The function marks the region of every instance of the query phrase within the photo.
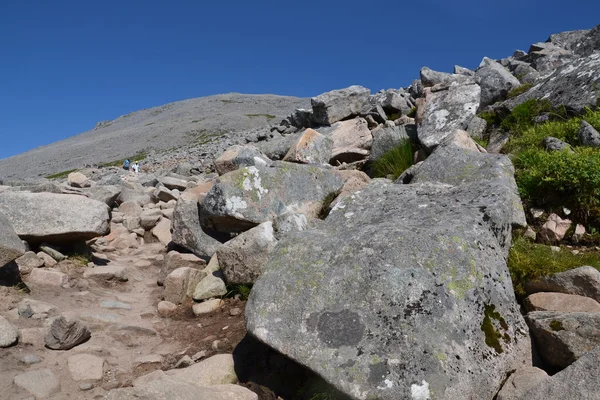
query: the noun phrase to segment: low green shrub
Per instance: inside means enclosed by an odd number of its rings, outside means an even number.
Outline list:
[[[78,171],[78,169],[73,169],[69,170],[46,176],[44,177],[47,179],[57,179],[67,177],[70,173]]]
[[[139,152],[132,156],[117,160],[116,160],[109,162],[102,163],[103,166],[108,167],[118,167],[123,166],[125,159],[129,159],[132,163],[136,161],[140,161],[144,160],[147,156],[147,153],[144,151],[139,151]]]
[[[395,180],[408,168],[413,165],[413,146],[409,139],[404,141],[404,142],[383,154],[382,156],[373,162],[371,169],[373,177],[390,177]]]
[[[520,152],[513,160],[515,165],[515,177],[522,198],[528,203],[553,207],[565,206],[571,209],[578,220],[586,222],[591,218],[595,219],[600,217],[600,152],[591,148],[575,148],[574,152],[565,151],[547,152],[538,148],[532,148]]]
[[[553,252],[549,246],[529,242],[527,239],[520,237],[515,237],[509,254],[508,266],[517,297],[523,297],[525,294],[524,286],[527,281],[537,278],[587,265],[600,269],[600,256],[596,253],[584,253],[576,255],[567,250],[563,249],[559,252]]]
[[[550,114],[554,116],[562,116],[563,113],[555,110],[549,100],[541,100],[531,99],[515,107],[509,115],[502,119],[499,125],[503,130],[513,132],[522,132],[534,124],[537,117],[543,114]]]
[[[528,91],[533,85],[534,84],[529,83],[525,83],[511,90],[507,95],[507,99],[513,98]]]
[[[401,117],[401,113],[392,113],[390,114],[386,113],[387,120],[394,121],[400,118]]]
[[[233,284],[226,287],[227,293],[223,296],[228,298],[233,296],[239,295],[241,300],[246,301],[250,294],[253,285],[247,284]]]

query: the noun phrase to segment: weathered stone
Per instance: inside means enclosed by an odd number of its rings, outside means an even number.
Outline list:
[[[168,301],[162,301],[158,303],[157,308],[159,315],[164,316],[162,317],[167,317],[171,315],[176,312],[177,308],[177,305]]]
[[[330,127],[318,128],[319,132],[325,135],[330,136],[333,140],[333,147],[328,161],[334,165],[340,162],[352,162],[367,158],[373,139],[366,120],[359,117],[354,119],[346,121],[341,121],[334,124]]]
[[[23,239],[32,242],[60,242],[91,238],[107,234],[109,229],[109,210],[106,204],[77,195],[67,195],[46,193],[2,192],[0,196],[0,212],[6,216],[18,235]]]
[[[15,232],[7,218],[0,212],[0,267],[5,265],[23,255],[26,251],[25,246]]]
[[[551,377],[542,381],[537,385],[526,392],[519,400],[537,400],[560,399],[581,399],[592,400],[598,398],[598,388],[600,384],[600,374],[598,374],[598,366],[600,363],[600,347],[596,347],[595,349],[585,354],[574,363]]]
[[[58,309],[55,305],[48,303],[27,298],[19,302],[17,307],[19,316],[26,318],[43,319],[58,312]]]
[[[330,193],[338,191],[342,185],[342,179],[335,170],[314,165],[307,165],[274,161],[269,167],[248,167],[223,175],[208,194],[203,203],[204,226],[216,231],[227,232],[241,232],[286,213],[303,213],[309,217],[317,217],[322,207],[323,201]]]
[[[60,271],[55,269],[39,268],[32,270],[27,278],[27,283],[34,285],[50,286],[59,287],[66,285],[69,279],[68,275]]]
[[[589,266],[585,266],[555,274],[527,282],[525,286],[525,291],[529,294],[540,292],[555,292],[585,296],[592,298],[600,303],[600,273],[596,268]]]
[[[166,187],[171,190],[177,189],[181,191],[184,191],[187,187],[188,180],[180,179],[174,177],[168,176],[164,176],[162,177],[157,177],[158,182],[159,182]]]
[[[271,160],[266,156],[256,147],[252,145],[243,145],[245,146],[235,145],[226,150],[223,154],[218,157],[214,162],[216,171],[221,175],[238,169],[244,167],[254,166],[257,165],[264,166],[269,164]]]
[[[67,320],[64,316],[60,316],[53,321],[49,328],[44,340],[46,347],[55,350],[68,350],[88,340],[91,336],[89,329],[84,324],[77,320]]]
[[[257,148],[267,157],[272,160],[281,160],[287,153],[291,147],[298,139],[301,136],[302,132],[298,132],[289,135],[277,137],[267,141],[260,142],[256,144]]]
[[[135,217],[131,216],[127,216],[129,217],[125,217],[122,223],[122,224],[127,230],[132,232],[139,228],[140,228],[140,217],[136,216]]]
[[[457,84],[474,83],[472,79],[468,75],[462,74],[453,74],[435,71],[427,67],[422,67],[420,73],[421,81],[425,87],[432,87],[438,85],[446,85]]]
[[[455,65],[454,68],[454,74],[469,76],[473,77],[474,75],[475,77],[475,71],[462,67],[458,65]]]
[[[582,120],[580,126],[578,134],[580,143],[585,146],[600,147],[600,133],[591,125],[587,121]]]
[[[318,228],[293,233],[280,242],[253,288],[246,307],[247,328],[249,333],[279,352],[314,371],[350,397],[388,399],[427,398],[433,393],[443,394],[443,398],[493,398],[508,372],[530,361],[530,347],[527,329],[515,300],[505,259],[510,244],[501,243],[484,209],[471,200],[473,185],[455,188],[431,183],[396,185],[378,180],[341,202]],[[488,206],[512,211],[512,197],[498,196]],[[496,169],[500,179],[512,179],[512,170],[508,162],[505,168]],[[488,194],[481,181],[488,179],[485,173],[475,183],[480,197]],[[446,167],[460,186],[459,173],[453,164]],[[498,162],[498,156],[477,153],[492,160],[491,165]],[[498,225],[511,225],[509,213]],[[453,226],[450,238],[447,226]]]
[[[512,373],[501,389],[496,398],[496,400],[520,400],[525,393],[530,389],[536,386],[548,378],[548,374],[543,370],[536,367],[524,367],[518,369]]]
[[[270,254],[277,244],[277,240],[274,235],[273,227],[273,223],[269,221],[261,224],[241,234],[219,247],[216,253],[218,257],[220,267],[228,284],[248,284],[253,283],[261,274]]]
[[[73,172],[68,174],[67,181],[70,186],[78,188],[82,188],[91,186],[91,181],[83,174],[79,172]]]
[[[480,68],[477,69],[476,74],[481,91],[480,107],[482,108],[499,100],[503,100],[511,90],[521,85],[520,84],[519,80],[515,77],[504,67],[495,61],[485,57],[482,62]]]
[[[83,275],[85,279],[90,279],[102,281],[106,281],[115,280],[119,281],[124,282],[128,281],[128,273],[127,268],[123,266],[113,265],[107,265],[105,266],[99,266],[92,268],[86,268]]]
[[[579,243],[583,237],[585,235],[586,231],[584,226],[580,224],[577,224],[575,230],[575,231],[572,236],[571,239],[573,243]]]
[[[89,354],[76,354],[69,357],[67,361],[68,366],[72,379],[76,381],[98,381],[103,378],[105,361],[103,358]]]
[[[405,126],[384,127],[382,126],[375,129],[371,132],[373,138],[370,156],[371,161],[377,160],[387,152],[404,143],[408,140],[410,140]]]
[[[181,193],[180,199],[191,201],[199,201],[200,196],[205,196],[210,190],[214,184],[213,180],[205,182],[199,183],[195,187],[186,189],[185,191]]]
[[[162,244],[167,245],[172,241],[171,228],[171,222],[169,219],[161,218],[154,228],[152,228],[152,233]]]
[[[566,233],[571,226],[572,221],[568,219],[561,219],[558,215],[554,214],[550,214],[546,222],[540,229],[538,233],[538,238],[543,242],[549,244],[553,244],[561,241],[565,237]]]
[[[220,299],[210,299],[200,303],[193,304],[192,309],[194,315],[199,316],[211,313],[219,309],[225,303]]]
[[[22,256],[16,259],[15,261],[19,267],[20,274],[26,274],[30,273],[33,269],[43,267],[45,262],[33,252],[29,251]]]
[[[278,217],[274,219],[273,224],[273,228],[277,239],[286,234],[293,231],[298,231],[302,230],[307,229],[308,225],[308,220],[304,214],[291,213],[293,214],[285,214]]]
[[[600,312],[600,303],[588,297],[552,292],[538,292],[527,297],[524,302],[524,306],[528,312],[537,311],[573,312]]]
[[[31,371],[17,375],[13,379],[14,384],[19,387],[34,395],[36,399],[42,399],[47,398],[61,391],[60,381],[50,369],[41,369],[39,370]]]
[[[200,301],[215,297],[219,297],[225,295],[227,291],[225,283],[222,278],[221,280],[222,273],[209,272],[207,276],[205,277],[197,284],[193,294],[193,300]]]
[[[600,337],[598,333],[600,329],[600,313],[570,312],[566,313],[545,311],[538,311],[527,314],[526,319],[539,350],[541,356],[548,365],[563,368],[568,366],[595,347],[600,345]]]
[[[186,267],[202,270],[206,267],[206,261],[193,254],[180,253],[176,251],[169,251],[165,257],[159,274],[156,282],[161,286],[169,274],[176,269]]]
[[[330,136],[322,135],[313,129],[307,128],[302,134],[296,143],[294,143],[286,155],[284,156],[283,161],[294,162],[308,164],[327,164],[331,156],[334,142]]]
[[[347,88],[328,92],[312,98],[311,101],[313,112],[313,121],[318,124],[329,125],[353,115],[358,114],[364,104],[368,99],[370,94],[370,90],[361,86],[354,85]]]
[[[208,258],[212,257],[218,247],[222,244],[218,239],[220,236],[203,227],[200,222],[203,211],[202,207],[197,200],[188,200],[180,197],[173,214],[172,223],[173,232],[172,235],[172,241],[176,244],[192,252],[199,257]]]
[[[136,387],[116,389],[110,390],[106,395],[105,400],[136,400],[140,399],[155,400],[196,400],[200,399],[221,400],[258,400],[258,396],[247,388],[236,385],[219,385],[207,387],[201,387],[197,385],[175,379],[162,378]]]
[[[120,194],[122,189],[119,186],[109,185],[107,186],[96,186],[84,189],[83,192],[89,198],[106,204],[109,206],[113,206]]]
[[[143,229],[148,230],[152,229],[157,223],[162,216],[162,210],[158,209],[154,209],[150,210],[144,210],[140,215],[139,220],[139,224]]]
[[[166,301],[169,301],[175,304],[181,304],[186,299],[191,299],[197,285],[206,275],[205,271],[201,271],[194,268],[182,267],[171,272],[166,278],[164,282],[164,297]]]
[[[18,331],[7,319],[0,315],[0,348],[4,348],[9,347],[17,343],[18,337]]]
[[[43,266],[50,268],[54,267],[57,263],[57,261],[52,257],[46,253],[41,251],[36,254],[43,262]]]
[[[487,128],[487,123],[484,119],[477,116],[474,116],[469,123],[466,130],[470,135],[473,139],[483,139],[485,132]]]
[[[544,149],[551,152],[556,151],[561,151],[565,150],[573,152],[572,147],[567,143],[557,138],[551,136],[544,138],[541,144]]]
[[[230,354],[218,354],[191,366],[183,369],[166,371],[166,375],[175,379],[191,383],[201,387],[206,386],[222,385],[227,384],[233,384],[239,382],[235,372],[233,356]]]
[[[164,202],[167,202],[173,200],[177,200],[177,196],[170,190],[167,188],[163,186],[158,186],[154,192],[154,196],[160,200]]]
[[[457,129],[467,129],[469,123],[475,115],[480,103],[481,88],[477,85],[463,85],[461,86],[452,86],[447,90],[434,93],[427,96],[427,102],[423,112],[423,120],[420,126],[418,126],[418,138],[422,145],[430,152],[445,138]]]

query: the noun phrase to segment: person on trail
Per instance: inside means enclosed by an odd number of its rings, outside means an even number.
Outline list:
[[[139,171],[139,165],[137,161],[133,164],[133,170],[136,175]]]
[[[128,172],[130,168],[130,161],[129,159],[125,159],[124,162],[123,169],[127,170]]]

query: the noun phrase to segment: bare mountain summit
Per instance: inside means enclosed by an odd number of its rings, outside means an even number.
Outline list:
[[[37,148],[15,156],[0,160],[0,178],[11,179],[29,178],[48,175],[93,164],[108,163],[143,152],[155,151],[160,152],[184,146],[205,145],[222,136],[241,136],[251,131],[276,125],[296,108],[310,108],[310,99],[272,95],[250,95],[231,93],[180,101],[123,115],[112,121],[100,121],[94,129],[55,143]]]

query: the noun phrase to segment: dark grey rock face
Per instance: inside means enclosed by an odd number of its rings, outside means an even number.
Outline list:
[[[480,107],[482,108],[506,97],[509,91],[519,86],[520,84],[519,80],[515,77],[504,67],[498,63],[488,58],[484,58],[481,67],[477,69],[476,74],[481,90],[481,96]]]
[[[573,151],[571,146],[567,143],[557,138],[548,136],[550,137],[548,137],[544,138],[541,144],[544,149],[551,152],[554,151],[570,150],[571,152]]]
[[[375,129],[371,132],[373,136],[373,141],[371,149],[370,158],[372,160],[376,160],[382,156],[388,151],[410,139],[406,131],[405,126],[396,126],[394,127],[380,127]]]
[[[578,135],[580,143],[585,146],[596,147],[600,147],[600,134],[595,128],[585,121],[581,121],[580,129],[579,130]]]
[[[564,368],[570,365],[586,353],[600,345],[600,337],[598,333],[600,329],[600,313],[576,312],[563,313],[563,312],[539,311],[527,314],[526,319],[541,355],[545,362],[552,366]]]
[[[475,114],[479,106],[480,102],[481,89],[477,84],[470,85],[451,86],[446,90],[433,93],[427,97],[427,103],[423,115],[423,122],[418,128],[418,138],[422,145],[429,151],[431,151],[457,129],[466,129],[469,123]]]
[[[355,85],[344,89],[336,90],[325,93],[311,99],[313,111],[313,121],[318,124],[326,125],[330,125],[347,117],[359,114],[363,106],[367,101],[370,94],[370,90],[361,86]]]
[[[88,239],[108,233],[109,229],[109,209],[106,204],[78,195],[68,195],[47,193],[3,192],[0,196],[0,213],[4,214],[15,229],[16,233],[24,240],[39,242],[45,241],[50,242],[70,241]]]
[[[205,230],[201,225],[201,206],[198,201],[181,198],[178,201],[173,213],[172,224],[172,242],[192,252],[199,257],[206,259],[212,257],[216,250],[222,243],[214,237],[219,237],[219,235]]]
[[[47,347],[54,350],[68,350],[88,340],[91,336],[90,330],[82,322],[75,320],[68,320],[62,316],[55,319],[50,326],[44,340]]]
[[[1,267],[21,256],[25,253],[26,249],[25,246],[12,227],[8,219],[0,212],[0,267]]]
[[[243,168],[221,176],[203,201],[205,216],[204,226],[220,232],[243,232],[263,222],[269,221],[282,214],[298,212],[315,218],[321,210],[324,200],[329,194],[338,192],[343,184],[342,178],[335,170],[314,165],[307,165],[277,161],[268,166],[256,166]]]
[[[484,174],[479,181],[453,187],[425,179],[424,173],[418,184],[396,185],[379,179],[337,204],[323,223],[312,229],[291,233],[277,245],[263,273],[254,286],[246,310],[247,330],[261,341],[319,374],[353,399],[377,398],[381,399],[422,398],[454,399],[459,398],[492,398],[509,371],[525,363],[530,357],[528,330],[517,306],[505,260],[507,245],[500,243],[496,224],[482,205],[486,191]],[[491,195],[487,205],[500,208],[506,215],[504,224],[510,224],[511,197]],[[446,165],[447,175],[461,175],[456,165]],[[495,169],[513,179],[509,164]],[[492,159],[488,164],[499,164],[499,157],[481,154]]]

